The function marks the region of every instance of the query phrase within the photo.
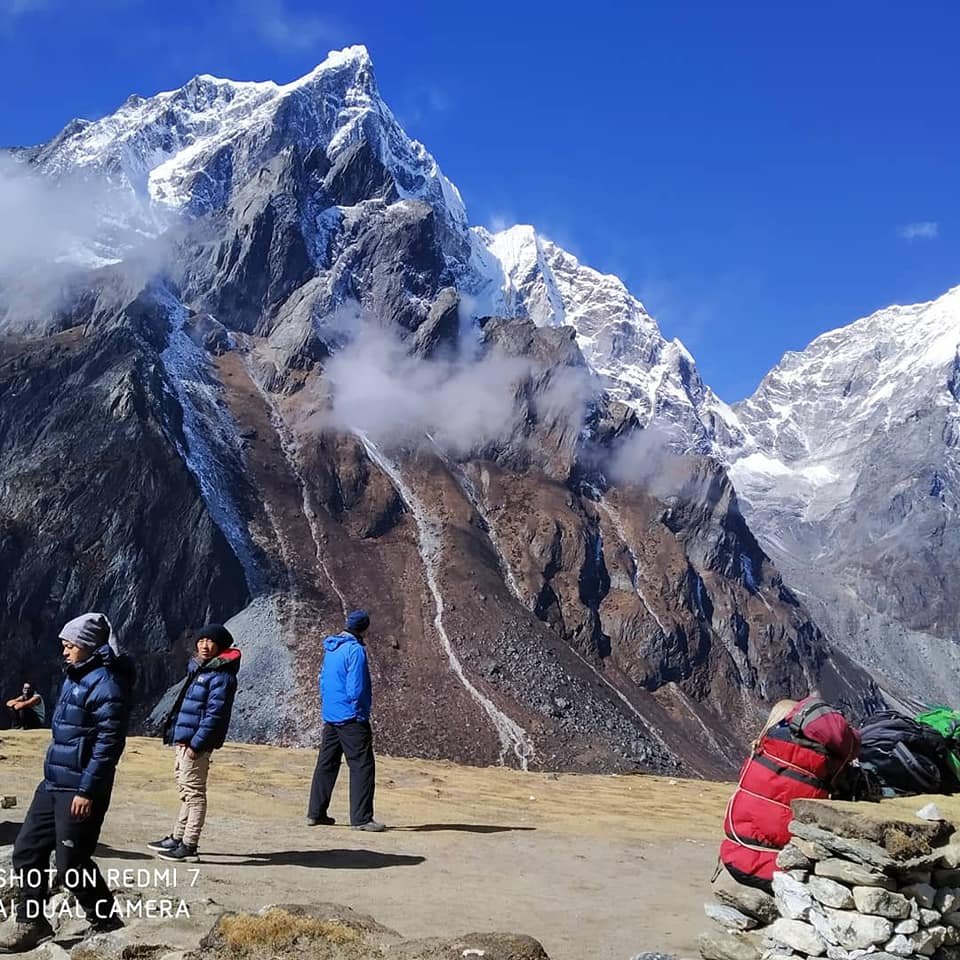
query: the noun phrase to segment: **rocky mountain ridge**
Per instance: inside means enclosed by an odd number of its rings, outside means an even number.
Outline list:
[[[960,287],[932,301],[909,306],[893,306],[819,337],[802,352],[789,354],[765,378],[754,395],[733,409],[732,431],[719,437],[747,517],[762,543],[839,646],[884,677],[890,692],[953,703],[958,695],[954,669],[960,664],[960,613],[951,584],[958,568],[956,527],[960,497]]]

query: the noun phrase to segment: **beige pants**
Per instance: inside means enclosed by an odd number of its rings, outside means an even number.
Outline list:
[[[187,747],[178,744],[175,749],[175,776],[181,802],[181,806],[176,828],[174,832],[174,839],[182,841],[185,845],[196,847],[205,821],[207,804],[206,788],[212,751],[198,752],[192,759],[187,753]]]

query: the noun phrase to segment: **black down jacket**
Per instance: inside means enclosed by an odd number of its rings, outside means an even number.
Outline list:
[[[165,724],[164,742],[170,744],[186,743],[196,752],[208,751],[222,747],[228,732],[237,685],[237,675],[240,666],[241,652],[235,648],[228,648],[218,656],[205,663],[191,662],[188,668],[189,672],[172,711]]]
[[[47,789],[72,792],[90,798],[109,794],[113,784],[116,767],[125,747],[133,673],[129,658],[119,656],[106,644],[96,650],[91,657],[81,663],[67,667],[66,676],[51,720],[52,738],[44,763],[44,782]]]

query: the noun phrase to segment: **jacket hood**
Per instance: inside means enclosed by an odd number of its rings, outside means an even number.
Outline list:
[[[217,670],[237,674],[240,667],[241,651],[234,647],[229,647],[216,657],[202,664],[194,658],[190,663],[188,673],[192,674],[200,670],[209,671]]]
[[[361,643],[360,639],[350,632],[345,631],[339,634],[326,637],[324,641],[324,647],[326,651],[332,651],[347,643],[354,642]]]
[[[91,656],[79,664],[65,666],[65,674],[73,680],[77,680],[96,668],[105,667],[115,676],[125,691],[129,692],[133,686],[136,679],[136,664],[128,654],[119,654],[109,643],[105,643],[96,649]]]
[[[83,675],[90,670],[104,665],[110,669],[115,669],[129,658],[120,656],[110,645],[105,643],[95,649],[89,657],[76,664],[65,664],[64,669],[67,674],[73,676]]]

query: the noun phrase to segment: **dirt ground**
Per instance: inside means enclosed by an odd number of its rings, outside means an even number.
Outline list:
[[[160,882],[149,895],[184,899],[195,913],[205,896],[231,909],[255,910],[272,903],[331,901],[350,905],[411,938],[487,930],[526,933],[540,940],[553,960],[624,960],[641,951],[665,951],[693,957],[697,935],[704,929],[703,911],[729,785],[651,777],[524,773],[417,760],[379,758],[376,815],[391,827],[384,834],[362,834],[341,825],[310,828],[304,822],[313,751],[230,744],[216,754],[211,770],[210,812],[194,874],[181,864],[176,885]],[[178,803],[172,779],[172,753],[154,740],[133,738],[127,746],[98,856],[102,866],[129,870],[170,868],[145,850],[144,842],[169,833]],[[38,781],[49,731],[3,733],[0,793],[18,795],[18,807],[6,810],[0,843],[11,843]],[[343,823],[347,818],[347,772],[344,768],[330,813]]]

